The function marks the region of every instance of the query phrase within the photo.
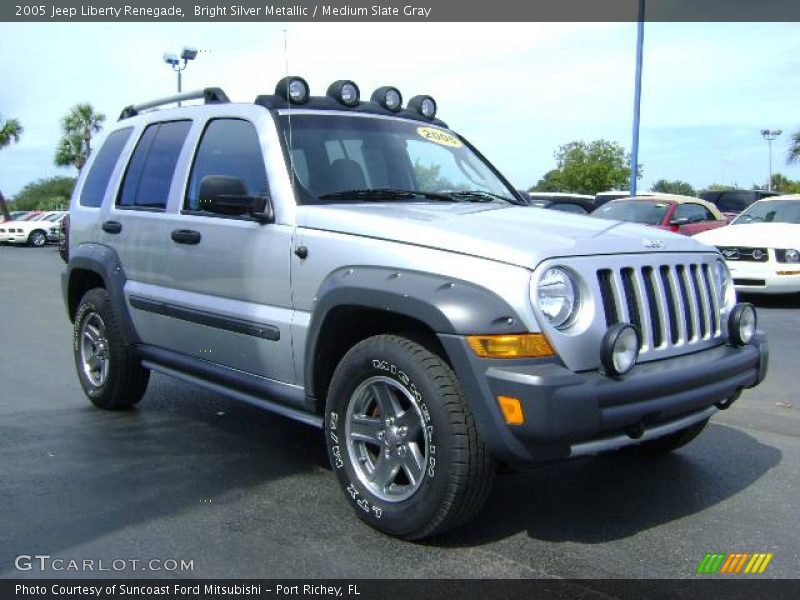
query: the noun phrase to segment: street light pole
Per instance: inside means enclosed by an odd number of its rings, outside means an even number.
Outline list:
[[[631,168],[629,190],[631,196],[635,196],[637,192],[638,158],[639,144],[640,108],[641,100],[641,88],[643,57],[644,20],[645,12],[645,0],[639,0],[639,11],[637,29],[636,64],[634,108],[633,127],[633,133],[631,157]]]
[[[197,49],[185,46],[179,56],[173,53],[164,53],[163,58],[164,62],[171,66],[172,69],[176,72],[177,78],[177,90],[179,94],[182,92],[182,72],[188,66],[188,62],[193,60],[197,57],[198,51]],[[177,106],[181,106],[180,101]]]
[[[772,143],[776,138],[782,134],[782,130],[776,130],[762,129],[760,132],[762,136],[768,143],[769,162],[768,191],[772,191]]]

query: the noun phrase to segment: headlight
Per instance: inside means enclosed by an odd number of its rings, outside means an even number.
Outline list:
[[[785,263],[800,263],[800,252],[796,249],[776,249],[776,258],[778,262]]]
[[[736,297],[732,278],[729,270],[723,259],[716,260],[716,269],[714,270],[717,289],[719,293],[719,299],[721,310],[730,309],[736,302]]]
[[[539,309],[551,325],[557,328],[563,328],[568,325],[576,314],[579,303],[579,293],[577,283],[567,270],[559,267],[554,267],[546,270],[539,279],[535,291],[535,302]]]

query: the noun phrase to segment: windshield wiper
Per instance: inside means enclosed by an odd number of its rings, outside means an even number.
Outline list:
[[[494,200],[502,200],[502,201],[514,204],[520,204],[518,201],[501,195],[486,191],[480,190],[471,190],[467,191],[448,192],[448,195],[457,199],[462,199],[471,202],[490,202]]]
[[[347,190],[323,194],[319,196],[319,200],[347,200],[345,199],[376,201],[399,200],[410,200],[416,198],[423,198],[433,200],[452,202],[457,201],[448,194],[440,194],[420,191],[416,191],[388,188],[375,188],[373,189],[361,189]]]

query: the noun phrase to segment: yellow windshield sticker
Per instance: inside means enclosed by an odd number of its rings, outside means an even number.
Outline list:
[[[438,128],[426,127],[419,127],[417,130],[418,134],[427,140],[431,141],[438,144],[455,148],[459,148],[463,145],[461,141],[452,134]]]

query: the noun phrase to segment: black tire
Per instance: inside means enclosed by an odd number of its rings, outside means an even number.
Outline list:
[[[73,333],[73,350],[77,374],[85,394],[95,406],[103,409],[114,410],[126,409],[136,404],[144,394],[149,380],[149,370],[143,368],[132,347],[124,343],[120,328],[110,302],[110,297],[105,289],[96,288],[89,291],[82,297],[75,314]],[[81,345],[85,332],[84,327],[90,319],[92,323],[97,323],[97,317],[104,328],[103,356],[107,357],[105,377],[99,382],[93,381],[90,374],[85,371]]]
[[[696,438],[704,429],[710,420],[708,418],[686,428],[656,439],[643,442],[637,445],[628,446],[625,451],[631,454],[641,456],[656,456],[666,454],[676,450],[688,444]]]
[[[495,462],[478,435],[475,423],[455,374],[444,360],[416,342],[395,335],[380,335],[363,340],[349,351],[336,368],[327,397],[325,420],[326,444],[332,467],[347,498],[360,518],[372,527],[391,535],[410,540],[427,538],[457,527],[472,518],[482,507],[490,491],[495,472]],[[400,398],[408,391],[407,399],[419,408],[413,415],[420,420],[418,432],[426,450],[418,486],[407,499],[388,501],[372,491],[359,476],[360,471],[352,455],[346,432],[348,406],[356,400],[353,393],[377,379],[394,381]],[[384,450],[378,448],[375,465]]]
[[[42,230],[34,230],[29,234],[28,241],[28,245],[34,247],[44,247],[47,243],[46,232]]]

